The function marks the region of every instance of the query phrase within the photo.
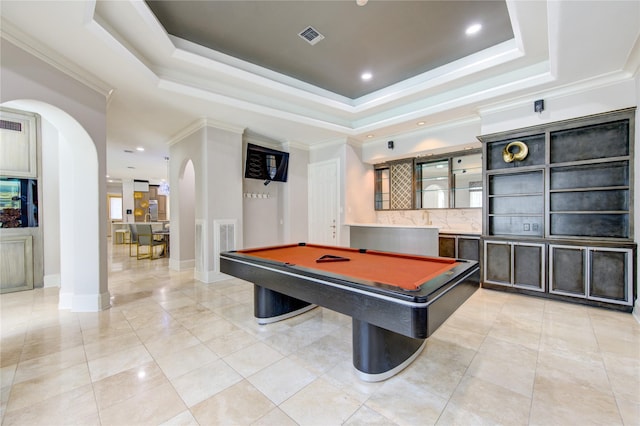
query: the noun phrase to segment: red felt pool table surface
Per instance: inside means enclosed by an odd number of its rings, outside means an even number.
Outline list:
[[[358,249],[308,244],[304,245],[292,244],[282,246],[240,250],[238,252],[246,255],[273,261],[281,262],[306,268],[353,278],[375,282],[397,287],[410,291],[418,289],[422,284],[454,267],[458,264],[455,259],[423,256],[384,252],[369,250],[362,252]],[[324,256],[335,256],[349,259],[348,261],[316,262]]]

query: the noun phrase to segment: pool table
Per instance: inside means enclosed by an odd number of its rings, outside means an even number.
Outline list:
[[[479,266],[475,261],[394,253],[371,250],[298,243],[278,246],[223,252],[220,256],[220,272],[254,283],[254,314],[261,325],[295,316],[319,305],[352,317],[353,364],[359,378],[366,381],[381,381],[393,376],[410,364],[421,352],[427,339],[479,286]]]

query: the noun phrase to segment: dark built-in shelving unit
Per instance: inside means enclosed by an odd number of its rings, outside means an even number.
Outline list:
[[[631,311],[635,297],[634,272],[636,261],[636,246],[633,242],[633,149],[635,108],[622,110],[507,132],[478,137],[483,144],[485,199],[483,205],[483,286]],[[516,141],[525,143],[529,154],[521,161],[506,162],[503,157],[505,146]],[[511,148],[511,152],[518,152],[517,146]]]

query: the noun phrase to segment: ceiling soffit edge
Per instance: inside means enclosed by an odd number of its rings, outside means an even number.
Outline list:
[[[232,107],[256,113],[267,116],[279,118],[299,123],[306,124],[329,130],[341,132],[353,132],[352,128],[342,125],[278,109],[256,104],[246,101],[219,94],[193,87],[180,83],[167,80],[161,79],[158,85],[159,88],[177,93],[223,104]]]
[[[161,80],[157,87],[167,90],[225,104],[234,107],[252,111],[263,115],[276,117],[299,123],[308,124],[352,136],[367,132],[372,132],[381,127],[399,124],[441,112],[458,108],[472,103],[476,103],[488,100],[494,97],[508,95],[516,90],[521,91],[553,80],[548,73],[541,73],[545,68],[545,64],[538,64],[530,67],[532,75],[525,78],[518,79],[499,85],[491,84],[489,88],[484,90],[477,90],[473,87],[467,88],[466,93],[461,93],[461,90],[454,92],[447,92],[448,99],[441,99],[431,98],[424,101],[432,104],[419,106],[415,105],[404,106],[408,113],[394,115],[373,117],[369,123],[354,122],[354,126],[350,127],[306,116],[243,101],[167,80]],[[515,73],[520,77],[523,77],[521,69]]]
[[[134,66],[142,71],[149,78],[155,82],[159,79],[149,60],[139,51],[124,37],[117,31],[105,20],[100,16],[96,14],[91,22],[86,25],[90,32],[100,39],[113,51],[122,57],[126,57]]]
[[[67,60],[55,51],[43,45],[21,31],[11,23],[1,18],[0,19],[0,36],[23,50],[39,59],[61,72],[106,97],[109,96],[113,88],[107,83],[73,63]]]
[[[426,124],[418,129],[411,131],[405,131],[393,134],[386,135],[383,137],[373,138],[362,142],[362,146],[374,145],[392,139],[400,137],[407,138],[423,137],[428,136],[433,133],[445,130],[468,126],[481,124],[481,118],[477,113],[472,115],[469,115],[444,122],[440,122],[432,125]]]
[[[531,103],[532,99],[542,98],[549,99],[580,95],[582,93],[632,80],[635,78],[632,74],[626,71],[618,71],[612,73],[562,85],[535,91],[528,90],[526,94],[479,107],[478,112],[481,116],[503,112]]]
[[[269,91],[277,93],[282,100],[292,103],[292,108],[301,102],[315,108],[328,108],[351,114],[364,114],[373,109],[394,108],[384,106],[390,103],[403,101],[408,96],[427,96],[429,91],[434,91],[439,87],[460,79],[468,78],[474,74],[524,57],[524,53],[516,47],[516,42],[510,40],[429,71],[410,78],[356,99],[350,99],[269,70],[182,39],[169,35],[170,40],[176,44],[172,57],[209,71],[219,72],[237,82],[243,88],[248,82]],[[202,90],[207,90],[200,77],[191,79],[191,85],[200,85]],[[177,71],[178,76],[186,71]],[[174,67],[164,68],[173,71]],[[240,66],[236,63],[248,64]],[[297,87],[298,83],[305,86]],[[161,68],[156,63],[155,68]]]
[[[640,32],[630,52],[626,62],[624,66],[624,70],[628,71],[632,76],[636,77],[640,75]]]
[[[492,79],[483,80],[484,87],[479,87],[479,83],[460,88],[404,106],[404,112],[396,110],[394,115],[389,116],[383,115],[378,115],[354,122],[354,128],[359,132],[374,132],[377,128],[396,125],[403,123],[419,120],[423,121],[436,114],[456,110],[462,111],[477,107],[481,103],[490,102],[494,99],[525,90],[554,81],[546,70],[544,63],[529,67],[529,72],[523,74],[521,69],[517,71],[512,79],[505,79],[505,75],[500,76],[497,82]]]
[[[449,63],[427,72],[420,74],[357,99],[356,104],[352,109],[353,113],[362,112],[385,103],[401,100],[413,95],[429,95],[429,91],[435,91],[440,87],[463,78],[468,78],[474,74],[523,58],[525,53],[515,47],[514,41],[510,40],[484,50]]]
[[[522,29],[520,26],[520,22],[516,15],[518,15],[517,2],[521,0],[504,0],[507,8],[512,30],[514,35],[514,39],[516,43],[516,46],[519,50],[524,51],[524,40],[522,34]]]
[[[193,78],[187,73],[176,75],[172,69],[166,70],[157,70],[160,83],[157,88],[171,87],[171,91],[193,97],[193,93],[199,93],[198,97],[212,101],[218,101],[226,105],[244,105],[243,109],[262,108],[264,114],[273,115],[272,111],[278,111],[329,123],[347,128],[351,127],[351,121],[346,113],[338,113],[331,109],[320,109],[288,102],[280,97],[272,96],[263,92],[251,92],[249,86],[242,87],[238,86],[229,87],[223,81],[207,82],[208,86]]]
[[[310,100],[329,105],[335,108],[341,108],[348,110],[353,104],[353,100],[302,81],[214,50],[175,36],[168,35],[175,48],[172,57],[178,60],[187,62],[193,65],[223,73],[232,78],[250,82],[257,85],[285,93],[302,99],[306,101]]]
[[[160,79],[159,88],[190,96],[196,97],[230,106],[296,122],[320,127],[329,130],[336,131],[354,136],[359,133],[372,131],[379,127],[414,119],[463,106],[468,103],[485,101],[493,97],[502,96],[516,90],[520,90],[549,82],[548,66],[546,61],[510,73],[500,75],[498,84],[489,78],[453,91],[447,91],[437,97],[427,97],[410,104],[405,104],[401,106],[404,113],[397,108],[358,120],[347,121],[333,117],[320,118],[289,111],[257,103],[250,102],[172,80]],[[509,75],[513,76],[506,83],[504,78]]]

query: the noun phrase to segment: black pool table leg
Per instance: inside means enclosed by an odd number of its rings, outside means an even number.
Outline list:
[[[283,320],[303,313],[318,306],[254,284],[254,314],[259,324],[267,324]]]
[[[378,327],[366,322],[353,318],[352,322],[353,350],[353,363],[358,377],[363,381],[374,382],[385,380],[395,375],[408,366],[420,354],[426,343],[426,339],[418,339],[409,337]]]

